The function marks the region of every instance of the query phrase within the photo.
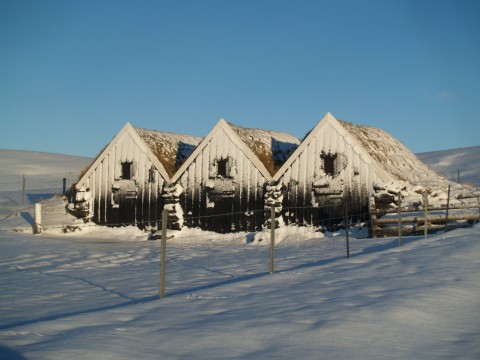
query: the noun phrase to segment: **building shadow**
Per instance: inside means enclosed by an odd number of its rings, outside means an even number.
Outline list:
[[[32,216],[28,211],[22,211],[21,214],[22,218],[30,224],[32,228],[32,232],[34,230],[35,224],[34,218]]]
[[[50,199],[55,196],[56,193],[37,193],[39,194],[28,193],[30,194],[26,194],[27,199],[29,203],[33,204],[38,203],[42,201]]]
[[[1,345],[0,346],[0,359],[17,360],[26,360],[28,359],[18,352],[14,350]]]

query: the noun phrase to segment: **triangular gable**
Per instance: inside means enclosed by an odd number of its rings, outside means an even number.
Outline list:
[[[124,126],[114,138],[97,157],[80,179],[79,178],[78,184],[84,183],[88,178],[95,170],[103,160],[106,156],[123,136],[127,133],[131,136],[136,145],[140,148],[160,173],[163,178],[167,181],[169,181],[170,177],[164,167],[138,134],[134,127],[129,123],[127,122]]]
[[[221,119],[214,127],[177,171],[171,179],[172,183],[176,182],[182,175],[190,165],[202,152],[202,151],[216,135],[220,130],[224,130],[227,135],[232,141],[245,155],[268,181],[272,179],[272,177],[265,166],[254,153],[225,120]]]
[[[274,181],[278,181],[281,177],[288,169],[290,166],[300,155],[315,138],[316,136],[325,126],[330,125],[343,137],[346,142],[353,144],[355,148],[362,149],[362,154],[359,154],[375,171],[379,177],[384,180],[391,179],[391,177],[371,156],[363,147],[361,143],[345,129],[333,115],[329,111],[320,121],[308,134],[299,146],[278,171],[273,178]]]

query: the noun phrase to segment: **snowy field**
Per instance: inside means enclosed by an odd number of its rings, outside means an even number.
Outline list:
[[[268,274],[269,248],[268,244],[247,242],[251,238],[249,234],[238,235],[229,239],[190,231],[168,241],[167,282],[165,299],[158,299],[159,275],[159,241],[147,241],[144,233],[132,228],[103,230],[94,228],[62,236],[53,229],[40,235],[0,231],[0,359],[264,359],[480,359],[480,226],[471,227],[429,237],[412,237],[404,239],[405,245],[398,247],[396,239],[350,239],[351,258],[345,257],[345,237],[296,231],[285,235],[276,252],[276,273]]]

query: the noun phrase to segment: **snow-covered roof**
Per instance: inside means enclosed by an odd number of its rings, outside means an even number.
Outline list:
[[[180,165],[186,160],[201,141],[203,137],[192,136],[154,130],[149,130],[135,127],[135,130],[152,152],[162,164],[171,178]]]
[[[341,120],[337,120],[354,138],[375,161],[388,173],[396,179],[424,186],[434,185],[439,183],[443,183],[447,181],[429,168],[423,163],[404,145],[384,130],[369,126],[357,125]]]
[[[300,140],[292,135],[287,133],[283,132],[253,128],[246,128],[235,125],[231,123],[227,123],[231,128],[252,151],[265,166],[271,175],[274,175],[278,169],[288,158],[300,144]]]

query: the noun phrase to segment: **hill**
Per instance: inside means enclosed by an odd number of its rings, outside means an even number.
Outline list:
[[[57,193],[61,193],[63,189],[63,180],[65,177],[67,188],[76,181],[81,171],[92,162],[91,158],[41,152],[10,150],[0,149],[0,216],[8,215],[13,211],[18,210],[22,205],[26,205],[34,203],[42,199],[48,198]],[[23,189],[25,186],[25,193],[23,197]]]
[[[476,146],[474,147],[470,147],[421,153],[415,154],[419,159],[440,175],[452,181],[461,183],[462,184],[470,184],[476,186],[480,186],[480,146]]]

